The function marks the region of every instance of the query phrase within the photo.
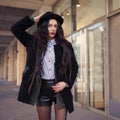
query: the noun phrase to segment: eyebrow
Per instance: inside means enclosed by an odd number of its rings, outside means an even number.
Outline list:
[[[58,26],[58,24],[54,24],[50,23],[47,25],[54,25]]]

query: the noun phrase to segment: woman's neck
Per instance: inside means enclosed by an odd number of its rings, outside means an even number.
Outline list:
[[[49,41],[53,40],[55,38],[49,38]]]

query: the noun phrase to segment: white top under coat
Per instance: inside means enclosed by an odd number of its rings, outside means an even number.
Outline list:
[[[51,39],[53,40],[49,40],[47,47],[47,49],[44,57],[42,63],[42,72],[43,70],[42,78],[45,79],[55,79],[55,67],[54,69],[55,58],[54,45],[56,45],[55,39]]]

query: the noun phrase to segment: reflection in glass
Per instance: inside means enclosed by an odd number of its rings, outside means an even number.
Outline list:
[[[87,77],[86,73],[87,69],[86,71],[86,29],[82,30],[72,35],[73,45],[75,52],[76,56],[79,66],[79,71],[77,77],[77,79],[75,85],[75,90],[74,88],[75,92],[74,94],[75,98],[75,101],[79,102],[83,107],[86,107],[86,82],[87,80],[86,75]]]
[[[109,6],[108,4],[109,10],[110,14],[112,11],[117,11],[115,10],[120,9],[120,0],[108,0],[108,2]]]
[[[62,26],[63,27],[65,36],[69,34],[70,34],[72,29],[71,28],[71,0],[57,0],[57,1],[53,7],[53,11],[56,13],[60,15],[64,18],[64,22]]]
[[[103,37],[104,39],[103,34],[103,26],[99,26],[94,28],[90,30],[89,30],[88,34],[89,40],[88,39],[89,45],[89,72],[90,88],[90,107],[102,110],[104,111],[104,62],[102,61],[104,61],[103,57],[104,59],[103,52]]]
[[[79,0],[80,6],[81,7],[77,7],[76,12],[77,10],[76,14],[76,18],[77,30],[79,30],[81,28],[85,27],[85,26],[90,24],[94,22],[92,21],[98,20],[98,19],[103,17],[104,15],[105,17],[105,7],[106,9],[105,4],[105,0]],[[120,1],[120,0],[117,0],[119,1]]]

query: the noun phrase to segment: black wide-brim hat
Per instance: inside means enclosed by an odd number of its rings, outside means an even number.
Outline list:
[[[43,14],[39,20],[39,21],[37,25],[37,26],[41,25],[44,21],[52,19],[58,20],[56,21],[60,23],[60,25],[62,25],[64,21],[62,17],[59,15],[52,12],[45,12],[47,13]]]

